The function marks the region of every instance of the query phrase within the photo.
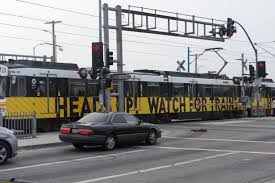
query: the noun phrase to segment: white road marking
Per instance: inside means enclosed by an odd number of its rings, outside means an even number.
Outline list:
[[[255,121],[250,120],[252,121],[246,121],[242,120],[244,121],[231,121],[217,122],[212,122],[200,123],[196,123],[198,124],[202,125],[200,124],[213,125],[221,125],[232,124],[236,124],[240,123],[238,124],[245,123],[253,123],[254,122],[255,124]]]
[[[94,156],[90,157],[74,159],[70,160],[61,161],[46,163],[31,165],[27,166],[23,166],[19,167],[6,169],[0,170],[0,172],[5,172],[19,170],[33,168],[46,166],[60,164],[69,163],[73,162],[84,161],[93,159],[109,157],[111,156],[115,156],[129,154],[145,151],[146,150],[133,150],[135,151],[130,151],[119,153],[110,154]]]
[[[171,168],[173,167],[180,166],[184,165],[201,161],[211,159],[222,157],[234,154],[238,154],[234,152],[229,152],[231,153],[220,154],[212,156],[210,156],[202,158],[191,160],[183,162],[180,162],[172,164],[156,167],[140,170],[128,172],[120,174],[108,176],[91,179],[78,182],[74,182],[77,183],[89,183],[101,181],[105,180],[112,179],[120,177],[123,177],[136,174],[143,173],[160,170],[161,169]]]
[[[239,140],[235,139],[237,140],[231,139],[218,139],[202,138],[191,138],[177,137],[163,136],[163,138],[179,139],[186,140],[194,140],[209,141],[215,141],[230,142],[239,142],[252,143],[256,143],[271,144],[275,144],[275,142],[269,141],[261,141],[245,140]]]
[[[238,154],[238,152],[229,152],[231,153],[220,154],[212,156],[205,157],[205,158],[190,160],[188,161],[175,163],[174,166],[179,166],[191,163],[198,162],[204,160],[211,159],[215,158],[222,157],[235,154]]]
[[[129,172],[115,175],[102,177],[88,180],[77,182],[78,183],[88,183],[100,181],[105,180],[116,178],[126,176],[136,174],[140,172],[136,171],[131,171],[133,172]]]
[[[275,152],[268,152],[252,151],[242,151],[236,150],[220,149],[216,149],[200,148],[191,148],[175,147],[169,147],[157,146],[155,147],[151,147],[154,148],[164,149],[175,150],[181,150],[198,151],[203,151],[216,152],[220,152],[237,153],[253,154],[270,155],[275,155]]]

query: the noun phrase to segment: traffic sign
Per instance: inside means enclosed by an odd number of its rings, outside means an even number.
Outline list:
[[[128,74],[111,74],[111,78],[114,80],[127,80],[131,78],[132,77]]]

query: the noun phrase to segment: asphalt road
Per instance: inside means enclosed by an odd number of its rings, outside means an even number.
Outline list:
[[[132,146],[124,146],[110,152],[102,151],[102,148],[90,148],[84,151],[77,151],[71,146],[64,146],[20,151],[18,156],[12,160],[7,164],[0,167],[0,179],[8,179],[12,177],[35,182],[74,183],[88,183],[92,182],[107,183],[181,183],[252,183],[264,182],[268,183],[275,182],[275,118],[263,118],[259,119],[242,119],[217,121],[173,123],[161,125],[161,127],[164,131],[164,137],[160,139],[157,145],[153,146],[147,146],[143,143]],[[204,128],[208,130],[206,132],[181,133],[188,128],[194,130]]]

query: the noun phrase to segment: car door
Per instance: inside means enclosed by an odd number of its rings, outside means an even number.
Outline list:
[[[130,114],[126,114],[125,112],[124,116],[127,122],[127,123],[131,129],[132,133],[132,137],[134,141],[140,141],[145,140],[145,138],[147,134],[147,130],[144,126],[140,124],[139,119],[138,119],[134,116]]]
[[[123,143],[132,141],[134,137],[133,136],[133,132],[131,127],[127,122],[125,118],[123,113],[115,113],[112,118],[111,122],[114,128],[114,131],[117,137],[119,143]]]

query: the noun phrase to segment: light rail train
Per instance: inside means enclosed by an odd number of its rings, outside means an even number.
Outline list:
[[[58,129],[62,123],[72,121],[81,117],[87,113],[99,110],[99,85],[98,80],[92,80],[89,76],[87,80],[82,80],[79,75],[79,69],[76,64],[56,63],[25,60],[10,60],[7,62],[2,61],[0,68],[0,111],[4,116],[5,113],[36,112],[38,131],[50,131]],[[218,119],[236,117],[241,117],[246,107],[241,101],[241,87],[225,76],[218,76],[214,74],[192,74],[167,71],[143,70],[137,70],[132,72],[127,73],[132,77],[124,82],[125,106],[125,112],[131,113],[144,120],[149,121],[156,122],[164,120],[169,121],[172,119]],[[261,113],[271,115],[271,102],[273,97],[275,97],[275,84],[271,81],[262,82],[260,107]],[[252,100],[252,110],[255,114],[256,105],[253,85],[246,86],[246,93]],[[113,96],[110,101],[111,111],[117,111],[117,97]],[[111,93],[117,93],[117,82],[113,80]]]

